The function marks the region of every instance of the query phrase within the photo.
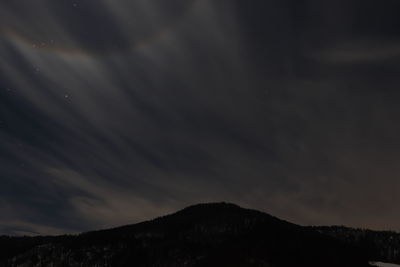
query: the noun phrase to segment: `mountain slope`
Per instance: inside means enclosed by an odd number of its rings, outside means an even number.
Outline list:
[[[233,267],[237,266],[306,267],[365,267],[369,266],[362,254],[351,246],[311,229],[286,222],[261,212],[241,208],[231,204],[218,203],[214,204],[202,204],[190,207],[176,213],[150,221],[128,226],[107,230],[85,233],[78,236],[65,236],[48,239],[23,253],[7,259],[0,266],[165,266],[228,266]]]
[[[390,262],[400,264],[400,234],[398,233],[387,231],[375,231],[363,229],[356,229],[338,226],[334,226],[330,227],[311,227],[318,232],[329,235],[335,238],[358,248],[367,254],[370,260],[375,261]]]

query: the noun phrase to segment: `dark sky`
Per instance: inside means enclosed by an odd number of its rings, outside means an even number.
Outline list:
[[[167,213],[199,202],[226,201],[261,210],[300,224],[335,224],[382,229],[400,230],[400,178],[400,1],[396,0],[217,0],[1,0],[0,9],[0,234],[52,234],[76,232],[137,222]]]

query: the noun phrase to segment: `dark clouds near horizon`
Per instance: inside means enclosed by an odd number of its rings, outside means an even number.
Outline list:
[[[81,231],[136,222],[164,214],[198,202],[227,201],[262,210],[291,221],[303,224],[334,224],[400,230],[400,216],[397,211],[400,183],[399,73],[400,69],[400,1],[342,0],[333,2],[314,0],[219,1],[197,0],[58,0],[17,1],[3,0],[0,7],[0,234],[52,234]]]

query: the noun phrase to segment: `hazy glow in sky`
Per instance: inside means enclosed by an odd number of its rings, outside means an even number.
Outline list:
[[[42,233],[49,234],[72,232],[138,222],[199,202],[226,201],[261,210],[300,224],[335,224],[400,230],[400,219],[395,204],[400,201],[398,190],[400,184],[398,162],[400,158],[399,99],[400,21],[395,11],[400,9],[399,1],[355,1],[343,0],[325,4],[315,0],[302,1],[286,0],[251,1],[231,0],[212,1],[204,0],[106,0],[18,1],[4,0],[0,4],[0,213],[0,234]]]

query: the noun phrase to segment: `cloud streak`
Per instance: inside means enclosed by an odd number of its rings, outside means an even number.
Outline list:
[[[359,44],[349,37],[346,29],[339,24],[331,36],[326,36],[324,31],[330,24],[329,17],[320,16],[327,11],[311,0],[301,5],[288,0],[244,3],[240,1],[179,1],[143,0],[63,1],[59,3],[42,0],[34,3],[6,1],[0,4],[0,138],[0,180],[1,212],[9,218],[0,220],[0,233],[40,233],[73,232],[137,222],[198,202],[225,200],[263,210],[293,221],[306,224],[345,224],[378,228],[400,228],[400,218],[389,207],[398,200],[393,189],[397,186],[398,135],[397,116],[396,41],[387,41],[395,34],[394,19],[382,21],[387,26],[386,37],[369,30],[366,34],[361,26],[354,28],[365,40]],[[341,3],[335,8],[354,14],[354,8]],[[361,15],[376,14],[374,9],[368,9]],[[388,43],[393,49],[383,52]],[[381,5],[391,8],[392,2]]]

